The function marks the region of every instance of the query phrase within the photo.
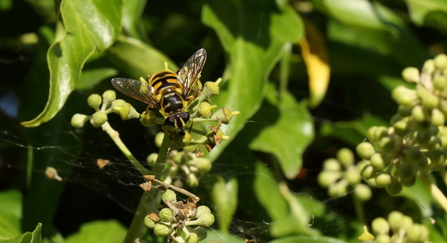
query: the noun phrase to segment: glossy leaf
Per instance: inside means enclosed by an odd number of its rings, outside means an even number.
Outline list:
[[[215,30],[229,58],[229,62],[224,79],[226,83],[222,85],[220,95],[212,101],[219,106],[224,106],[233,111],[240,111],[239,115],[235,116],[229,125],[221,128],[232,139],[238,131],[243,128],[247,119],[251,117],[259,108],[263,99],[269,73],[281,55],[281,50],[287,42],[296,42],[301,38],[303,30],[301,20],[291,7],[287,5],[280,10],[275,1],[268,0],[253,2],[246,1],[212,0],[205,3],[202,12],[202,21]],[[209,155],[212,159],[217,157],[228,143],[226,142],[214,148]]]
[[[97,0],[81,0],[77,1],[62,1],[60,7],[62,19],[57,25],[56,39],[49,49],[47,55],[48,66],[50,71],[50,89],[48,101],[46,107],[37,117],[30,121],[22,122],[22,125],[29,127],[34,127],[46,122],[55,116],[62,108],[71,92],[76,88],[79,82],[81,71],[87,59],[97,50],[104,51],[113,43],[120,33],[122,5],[122,1],[118,0],[105,1]]]
[[[306,148],[312,140],[314,136],[314,130],[311,116],[308,110],[306,102],[298,103],[289,92],[283,93],[281,99],[277,97],[275,89],[273,85],[269,85],[266,98],[270,105],[279,109],[279,116],[274,124],[261,130],[257,137],[251,142],[250,147],[251,149],[274,154],[278,159],[282,169],[287,178],[292,179],[297,175],[302,165],[302,155]]]
[[[109,242],[111,243],[116,242],[122,242],[126,234],[126,230],[118,221],[112,220],[107,221],[96,221],[84,224],[82,226],[79,232],[69,236],[66,240],[66,243],[74,243],[81,242],[86,243]]]
[[[141,17],[147,2],[146,0],[141,0],[137,1],[125,1],[123,9],[123,31],[128,35],[133,38],[146,41],[147,39],[147,34],[144,30],[144,28]]]
[[[21,193],[15,190],[7,190],[9,191],[4,191],[0,193],[0,201],[2,205],[0,208],[0,241],[2,241],[14,238],[21,234],[21,230],[20,232],[21,227],[20,222],[22,214],[21,212],[22,208],[22,204],[21,202],[22,198]]]
[[[246,242],[245,239],[238,237],[232,234],[227,233],[214,230],[211,230],[207,231],[207,236],[206,241],[209,242],[225,242],[240,243],[244,243]]]
[[[427,52],[415,35],[400,17],[383,5],[377,2],[372,2],[365,0],[359,0],[355,1],[347,0],[334,1],[322,0],[315,0],[315,6],[325,12],[337,21],[329,25],[329,38],[338,41],[367,48],[385,55],[389,55],[397,60],[404,66],[416,66],[421,65],[425,59],[429,57]],[[339,23],[343,25],[344,30],[333,31],[332,26],[339,26]]]
[[[296,198],[288,198],[288,201],[284,197],[284,193],[280,191],[280,186],[275,181],[271,173],[264,165],[257,163],[256,166],[256,175],[254,183],[254,189],[258,200],[267,212],[274,223],[271,224],[270,230],[273,237],[281,237],[295,234],[314,235],[318,233],[307,226],[310,221],[310,216]]]
[[[42,238],[41,233],[42,225],[43,224],[39,223],[38,224],[33,232],[27,232],[20,235],[14,238],[2,241],[4,243],[40,243],[42,242]]]
[[[408,7],[410,16],[414,23],[420,26],[426,24],[432,24],[427,22],[431,20],[438,25],[437,27],[441,29],[447,29],[447,2],[442,0],[406,0]],[[440,14],[436,17],[432,15],[437,14],[435,13]],[[437,19],[430,19],[430,17],[434,17]],[[435,27],[437,26],[432,26]]]
[[[179,68],[169,58],[153,47],[145,43],[133,38],[122,36],[120,36],[116,42],[107,50],[106,54],[109,59],[115,66],[119,68],[121,72],[128,76],[126,78],[138,79],[141,77],[145,77],[154,73],[165,69],[164,62],[167,62],[169,69],[175,71]]]

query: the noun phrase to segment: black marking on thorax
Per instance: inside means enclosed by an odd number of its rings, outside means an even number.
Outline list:
[[[163,96],[161,100],[161,107],[163,107],[165,112],[167,115],[179,112],[183,110],[184,108],[183,103],[183,99],[180,94],[179,94],[175,92],[171,92],[173,93],[169,93]]]

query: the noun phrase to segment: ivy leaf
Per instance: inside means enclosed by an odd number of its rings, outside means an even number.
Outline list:
[[[246,120],[252,116],[259,108],[264,97],[268,75],[281,56],[281,51],[286,43],[296,42],[302,37],[303,31],[301,19],[290,6],[285,5],[280,8],[276,5],[276,1],[266,0],[253,2],[249,1],[212,0],[205,3],[202,12],[202,21],[215,30],[229,58],[228,67],[223,78],[226,83],[222,85],[220,94],[212,101],[219,106],[225,106],[231,110],[241,112],[226,126],[222,126],[223,132],[231,138],[244,127]],[[208,156],[213,160],[220,154],[228,143],[221,144],[212,150]]]
[[[435,28],[437,28],[441,31],[447,30],[447,2],[442,0],[405,0],[408,6],[409,14],[414,23],[420,26],[426,24]]]
[[[213,186],[212,191],[212,195],[215,206],[215,210],[217,213],[217,219],[219,222],[219,227],[222,232],[228,233],[228,230],[237,207],[238,182],[236,178],[232,178],[227,182],[225,182],[224,178],[220,176],[217,176],[217,182]]]
[[[278,107],[279,111],[279,117],[274,124],[261,130],[257,137],[251,143],[249,148],[274,154],[278,159],[282,169],[288,179],[292,179],[297,175],[302,165],[302,155],[308,145],[314,137],[314,130],[311,116],[307,108],[306,102],[298,103],[290,93],[285,90],[280,99],[275,94],[275,88],[271,84],[268,89],[266,97],[271,106]],[[254,119],[257,120],[268,121],[268,117]]]
[[[82,68],[89,57],[96,51],[104,51],[113,43],[120,33],[121,29],[122,1],[118,0],[103,1],[99,0],[80,0],[76,1],[62,1],[60,7],[60,12],[63,20],[58,21],[55,40],[48,50],[47,55],[48,66],[50,71],[50,87],[48,101],[43,111],[35,118],[30,121],[22,122],[22,125],[29,127],[35,127],[53,118],[62,108],[71,92],[76,89],[79,82]]]
[[[136,79],[146,76],[165,69],[164,62],[168,64],[169,69],[174,70],[178,69],[177,65],[162,53],[153,47],[141,41],[130,37],[120,36],[116,42],[107,50],[106,55],[109,60],[123,73],[131,78]]]
[[[95,221],[83,224],[79,232],[75,234],[71,235],[66,239],[66,243],[71,243],[82,242],[86,243],[107,242],[113,243],[123,242],[126,234],[126,230],[118,221],[112,220],[107,221],[103,221],[97,220],[99,221]],[[99,235],[98,232],[102,232]]]

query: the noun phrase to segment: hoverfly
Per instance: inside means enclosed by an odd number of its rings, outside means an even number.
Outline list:
[[[190,115],[188,112],[188,106],[190,101],[194,100],[195,97],[189,96],[199,78],[205,63],[207,55],[205,49],[200,49],[189,58],[180,70],[175,73],[171,71],[167,70],[160,71],[148,77],[148,84],[137,80],[125,78],[113,78],[111,82],[116,89],[128,96],[148,104],[150,108],[158,108],[165,119],[163,126],[167,126],[171,128],[177,128],[180,136],[185,136],[185,125],[190,119]]]

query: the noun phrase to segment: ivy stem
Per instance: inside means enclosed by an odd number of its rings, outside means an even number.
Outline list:
[[[422,173],[419,177],[423,183],[430,192],[437,203],[447,212],[447,199],[445,196],[432,180],[430,178],[428,174],[424,173]]]
[[[131,163],[140,173],[141,175],[145,175],[150,173],[150,171],[145,168],[132,154],[128,148],[126,146],[121,140],[118,132],[112,128],[108,122],[106,122],[101,126],[103,130],[104,131],[111,137],[114,142],[125,156]]]
[[[123,243],[134,243],[136,239],[142,237],[145,230],[146,230],[146,226],[143,224],[144,218],[147,215],[152,212],[158,212],[157,206],[161,200],[160,195],[157,190],[151,190],[151,191],[143,193],[131,224],[128,230],[125,238]],[[171,142],[166,134],[162,142],[156,162],[156,165],[165,165],[168,158],[168,155],[171,147]],[[153,167],[157,170],[159,167]],[[151,173],[147,173],[143,175],[147,175]],[[157,171],[152,172],[157,174]]]
[[[365,216],[363,208],[363,204],[361,200],[353,194],[352,196],[354,205],[357,218],[357,219],[361,224],[365,224]]]

